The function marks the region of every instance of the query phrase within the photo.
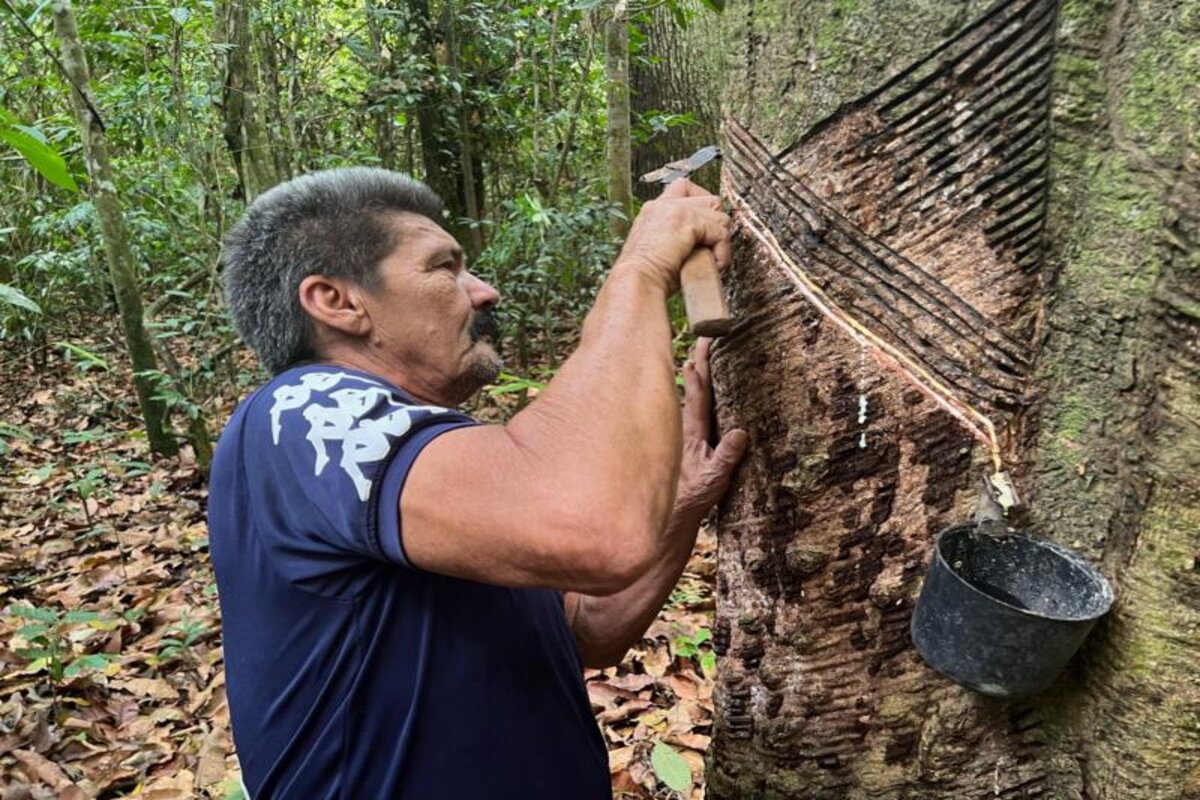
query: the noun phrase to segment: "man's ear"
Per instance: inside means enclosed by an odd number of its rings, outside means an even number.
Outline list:
[[[371,327],[370,318],[362,301],[362,293],[359,287],[341,277],[318,275],[311,275],[302,280],[298,290],[299,300],[303,309],[316,322],[350,336],[359,337],[369,334]]]

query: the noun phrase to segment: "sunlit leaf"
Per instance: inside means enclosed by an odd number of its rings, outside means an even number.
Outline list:
[[[16,636],[28,642],[32,642],[37,637],[45,635],[49,630],[48,626],[44,624],[34,624],[32,625],[24,626],[15,632]]]
[[[45,178],[56,185],[74,191],[79,190],[62,157],[46,143],[28,132],[27,128],[10,125],[6,127],[0,127],[0,139],[6,142],[16,150]]]
[[[55,344],[81,359],[85,367],[95,367],[107,371],[109,367],[106,361],[101,357],[81,347],[65,341],[58,341]]]
[[[51,609],[42,608],[26,605],[14,605],[8,610],[12,615],[34,621],[50,624],[56,624],[60,621],[58,615]]]
[[[39,314],[43,313],[40,306],[28,297],[16,287],[8,284],[0,284],[0,302]]]
[[[107,668],[114,657],[109,654],[89,654],[80,657],[71,662],[63,671],[63,676],[67,678],[73,677],[87,671],[94,671],[103,670]]]
[[[656,741],[651,754],[651,764],[656,776],[667,786],[675,791],[683,793],[691,790],[692,780],[691,766],[678,752],[668,745],[661,741]]]

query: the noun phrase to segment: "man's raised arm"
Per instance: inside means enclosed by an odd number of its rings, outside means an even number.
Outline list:
[[[729,222],[716,197],[685,181],[677,181],[642,210],[583,327],[581,344],[542,394],[505,426],[482,426],[451,431],[432,441],[412,466],[400,499],[401,536],[410,563],[431,571],[502,585],[551,587],[599,595],[621,591],[652,567],[660,558],[679,471],[681,432],[666,300],[678,287],[680,267],[696,246],[713,247],[719,267],[729,262]]]

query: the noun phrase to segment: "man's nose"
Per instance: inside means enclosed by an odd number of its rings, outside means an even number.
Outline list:
[[[468,295],[474,308],[490,308],[498,304],[500,300],[500,294],[495,288],[485,281],[479,278],[472,273],[468,273]]]

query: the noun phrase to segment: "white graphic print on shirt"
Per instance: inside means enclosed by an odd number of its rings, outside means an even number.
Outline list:
[[[330,441],[341,442],[340,466],[354,484],[360,500],[365,502],[369,497],[371,482],[363,473],[361,465],[378,461],[386,456],[390,447],[389,437],[403,436],[411,426],[415,412],[446,413],[448,409],[435,406],[407,406],[394,401],[390,390],[372,379],[341,372],[310,372],[301,376],[299,384],[282,385],[273,391],[274,403],[270,411],[274,445],[279,445],[283,412],[302,408],[302,415],[308,423],[306,438],[315,450],[314,475],[320,475],[330,459],[325,444]],[[365,417],[381,400],[393,409],[379,418]],[[346,388],[329,392],[344,381],[354,381],[365,384],[366,388]],[[325,405],[311,398],[314,392],[325,393],[324,397],[335,402],[334,406]]]

